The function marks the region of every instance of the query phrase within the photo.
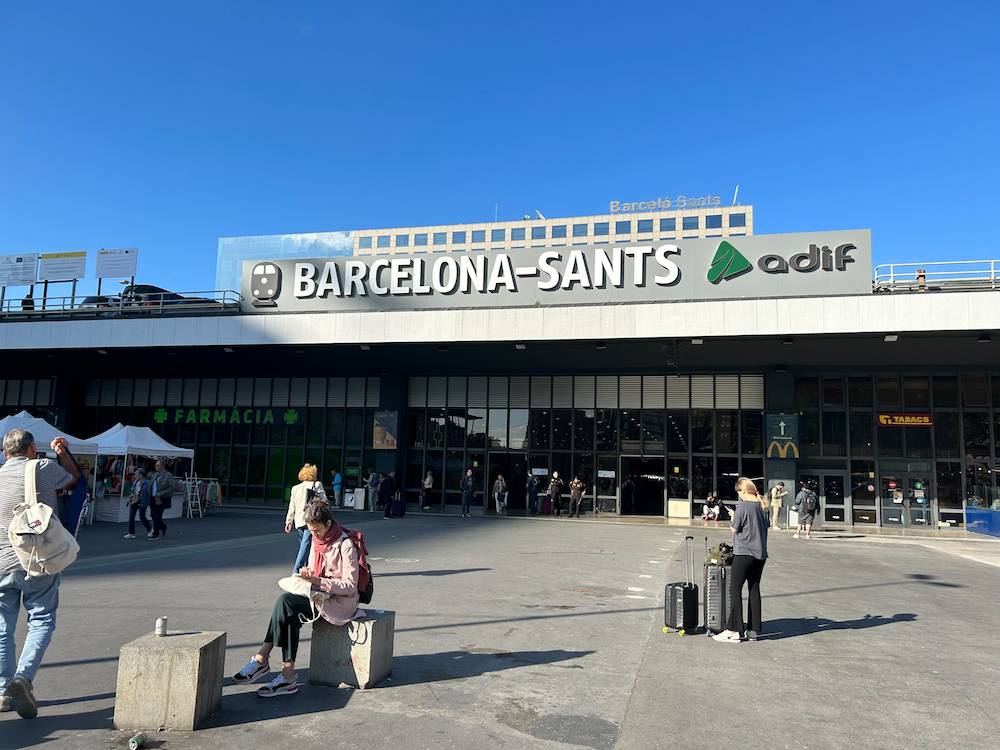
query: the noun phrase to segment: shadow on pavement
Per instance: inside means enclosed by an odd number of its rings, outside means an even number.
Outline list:
[[[484,649],[472,649],[394,657],[392,676],[379,687],[385,688],[474,677],[487,673],[529,666],[552,664],[580,658],[594,653],[594,651],[568,651],[562,650],[540,651],[507,651]]]
[[[57,732],[64,734],[79,730],[112,729],[113,706],[76,714],[59,714],[47,715],[43,710],[35,720],[21,720],[14,714],[7,714],[13,718],[0,720],[0,748],[24,748],[52,743],[55,739],[52,735]]]
[[[377,573],[374,577],[379,578],[409,576],[414,576],[437,577],[467,573],[490,571],[493,568],[466,568],[464,569],[438,570],[417,571],[386,573]]]
[[[927,574],[911,573],[905,576],[910,580],[893,581],[847,586],[792,592],[763,594],[764,598],[776,598],[855,590],[918,583],[941,588],[949,588],[953,589],[966,588],[961,584],[936,580],[935,576]]]
[[[916,621],[918,615],[911,613],[899,613],[889,617],[867,614],[858,619],[838,621],[820,617],[792,618],[770,620],[765,623],[765,633],[760,636],[761,640],[777,640],[822,632],[840,630],[858,630],[890,624]]]

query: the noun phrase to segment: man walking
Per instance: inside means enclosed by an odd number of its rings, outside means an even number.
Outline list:
[[[155,462],[155,470],[151,482],[151,499],[150,512],[152,520],[152,530],[146,537],[151,540],[166,537],[167,527],[163,520],[165,510],[171,508],[175,485],[174,476],[168,471],[162,459]]]
[[[780,531],[780,514],[783,504],[783,500],[787,493],[783,482],[778,482],[775,486],[771,488],[769,495],[769,501],[771,513],[771,527]]]
[[[14,428],[3,437],[3,450],[7,460],[0,469],[0,712],[16,710],[22,718],[34,718],[37,714],[37,704],[33,691],[33,682],[54,631],[59,598],[59,574],[34,576],[29,579],[8,539],[8,528],[14,516],[14,508],[25,502],[25,470],[30,465],[35,467],[37,499],[57,511],[57,495],[59,491],[73,484],[79,476],[77,467],[63,438],[56,438],[51,444],[59,463],[46,459],[39,459],[36,465],[28,462],[38,456],[34,439],[30,432]],[[19,659],[16,663],[15,630],[22,602],[27,614],[27,633]]]
[[[467,471],[460,484],[461,502],[461,511],[463,517],[471,517],[471,502],[474,491],[473,472],[470,467]]]
[[[390,471],[382,480],[379,485],[378,492],[379,501],[384,505],[384,518],[392,518],[392,506],[396,490],[394,476],[394,471]]]
[[[800,538],[800,533],[804,533],[805,539],[811,539],[811,529],[819,504],[818,499],[815,493],[806,482],[802,482],[800,490],[795,499],[795,504],[794,508],[798,515],[798,525],[796,531],[793,536],[796,540]]]

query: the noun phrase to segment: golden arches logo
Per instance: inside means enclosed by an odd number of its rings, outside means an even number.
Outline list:
[[[787,459],[790,451],[793,458],[799,459],[799,451],[796,444],[793,442],[780,443],[775,440],[770,443],[766,454],[768,458],[774,458],[776,453],[778,459]]]

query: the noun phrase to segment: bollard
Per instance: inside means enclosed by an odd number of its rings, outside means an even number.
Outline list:
[[[154,634],[159,637],[166,636],[167,632],[167,618],[164,616],[160,616],[155,622],[154,630]]]

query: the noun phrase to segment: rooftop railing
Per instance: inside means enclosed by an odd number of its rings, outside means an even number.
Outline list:
[[[113,296],[69,297],[7,298],[0,300],[0,321],[6,322],[30,320],[59,319],[125,318],[132,317],[236,314],[240,312],[242,300],[240,293],[228,290],[213,290],[175,293],[171,292],[138,293],[127,295]]]
[[[1000,260],[978,260],[974,261],[947,261],[924,263],[906,263],[876,265],[873,286],[874,293],[908,293],[995,290],[1000,289]]]

